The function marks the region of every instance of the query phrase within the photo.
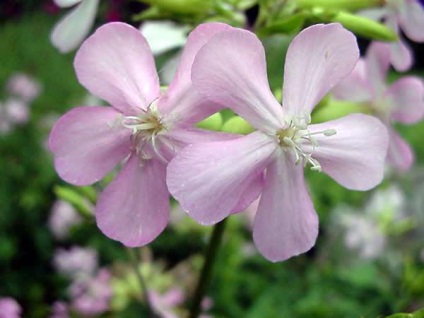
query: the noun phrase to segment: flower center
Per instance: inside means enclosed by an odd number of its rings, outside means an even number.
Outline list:
[[[279,143],[283,150],[293,152],[295,156],[295,164],[303,163],[304,166],[309,163],[312,170],[322,171],[320,163],[312,157],[314,150],[319,146],[315,136],[317,135],[332,136],[336,134],[336,129],[328,129],[311,133],[308,128],[311,120],[310,116],[296,116],[286,124],[288,127],[277,132],[277,136],[279,140]],[[307,151],[304,149],[305,145],[312,150]]]
[[[167,130],[157,109],[156,104],[152,103],[147,110],[142,112],[136,116],[125,116],[121,119],[121,123],[124,127],[132,130],[132,139],[133,145],[138,155],[143,159],[152,159],[152,150],[162,159],[157,142],[158,136],[162,134]]]

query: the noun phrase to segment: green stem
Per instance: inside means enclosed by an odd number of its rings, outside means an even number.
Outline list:
[[[226,219],[225,219],[214,226],[211,238],[205,252],[205,257],[199,280],[194,293],[193,303],[192,301],[191,308],[189,318],[197,318],[200,312],[201,308],[201,303],[204,297],[206,291],[209,285],[211,279],[214,262],[216,258],[217,252],[221,242],[226,223]]]
[[[153,310],[151,304],[149,296],[146,282],[139,268],[139,259],[137,255],[134,250],[135,249],[128,248],[127,250],[133,267],[139,283],[142,290],[143,296],[145,300],[149,318],[160,318]]]

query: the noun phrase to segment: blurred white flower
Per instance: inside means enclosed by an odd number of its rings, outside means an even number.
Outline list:
[[[53,260],[53,264],[57,271],[75,280],[84,279],[93,276],[98,267],[98,258],[97,251],[93,249],[76,246],[72,246],[69,250],[62,249],[58,249],[55,253]]]
[[[80,45],[89,33],[94,23],[98,7],[99,0],[53,0],[59,7],[66,8],[74,5],[78,5],[73,10],[62,18],[54,27],[50,36],[52,44],[62,53],[67,53],[79,47]]]
[[[65,201],[61,200],[57,200],[52,206],[51,213],[49,218],[48,223],[49,228],[53,234],[57,239],[62,239],[66,238],[69,234],[70,229],[74,226],[82,222],[82,218],[71,204]]]

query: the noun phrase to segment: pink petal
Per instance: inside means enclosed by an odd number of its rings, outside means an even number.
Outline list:
[[[355,36],[350,32],[345,29],[339,24],[330,24],[328,25],[314,25],[304,30],[296,36],[290,45],[287,52],[284,75],[283,98],[283,108],[291,115],[308,115],[319,101],[336,85],[352,71],[359,58],[359,51],[357,45]]]
[[[164,229],[168,221],[170,208],[169,199],[169,194],[166,186],[165,179],[166,167],[161,162],[154,160],[145,160],[142,163],[136,155],[132,155],[117,177],[103,192],[100,196],[95,212],[97,225],[105,235],[126,245],[132,247],[146,245],[156,238]]]
[[[194,59],[197,53],[204,44],[215,35],[226,30],[232,29],[231,26],[221,23],[206,23],[199,26],[190,33],[185,46],[177,72],[164,97],[160,99],[159,106],[162,113],[171,113],[171,116],[176,115],[187,123],[195,123],[207,117],[223,107],[207,100],[194,89],[191,82],[191,70]]]
[[[82,42],[88,34],[94,23],[98,6],[99,0],[91,0],[89,1],[83,1],[74,9],[56,24],[50,36],[53,44],[60,52],[65,53],[69,52],[77,48]],[[77,1],[68,1],[69,3],[62,1],[64,5],[72,5],[72,3]]]
[[[372,98],[372,92],[368,82],[368,76],[365,62],[363,59],[359,59],[354,69],[350,75],[339,83],[337,86],[335,86],[332,92],[334,96],[338,99],[351,101],[358,102],[370,101]]]
[[[374,92],[374,97],[380,95],[385,89],[386,77],[390,67],[390,47],[388,44],[380,42],[372,42],[369,46],[367,50],[365,59],[366,67],[368,81],[370,85],[369,89]]]
[[[281,107],[274,97],[269,87],[266,70],[266,65],[264,49],[258,38],[251,32],[239,29],[234,29],[217,34],[207,42],[199,51],[193,63],[192,74],[193,84],[198,91],[209,99],[233,110],[248,121],[255,127],[263,131],[273,133],[283,125],[283,113]]]
[[[120,114],[111,108],[98,106],[100,107],[81,107],[75,108],[64,115],[57,121],[52,130],[50,135],[49,146],[54,155],[54,159],[55,167],[59,175],[67,182],[77,185],[86,185],[99,181],[129,154],[131,145],[130,140],[131,131],[116,126],[116,122],[119,118]]]
[[[268,166],[266,174],[266,183],[260,200],[253,227],[253,236],[255,244],[261,254],[268,259],[274,262],[279,261],[283,261],[307,251],[314,246],[318,233],[318,219],[306,187],[303,174],[303,167],[300,165],[295,165],[294,160],[289,156],[283,153]]]
[[[416,0],[403,0],[404,5],[400,7],[399,18],[399,23],[402,29],[407,36],[407,37],[416,42],[424,42],[424,9],[422,5]]]
[[[137,114],[140,108],[146,109],[150,103],[159,96],[159,83],[153,57],[146,41],[139,31],[131,26],[123,23],[116,22],[107,24],[101,27],[83,43],[76,55],[74,64],[79,82],[93,94],[107,101],[117,109],[127,115]]]
[[[390,54],[391,62],[393,66],[396,70],[400,72],[404,72],[408,70],[412,67],[414,61],[413,54],[411,49],[407,43],[400,38],[399,41],[390,43]]]
[[[191,145],[182,150],[168,165],[167,176],[167,182],[170,193],[179,201],[182,208],[201,224],[215,224],[230,214],[241,200],[252,202],[257,198],[255,191],[248,191],[253,197],[245,198],[245,193],[252,183],[265,168],[277,146],[276,140],[260,132],[255,132],[249,135],[234,140],[210,142]]]
[[[346,188],[354,190],[367,190],[373,188],[382,181],[384,170],[384,165],[388,144],[388,136],[386,127],[377,119],[371,116],[360,114],[352,114],[342,118],[324,123],[308,126],[311,133],[332,129],[336,129],[336,134],[331,136],[326,136],[319,134],[314,136],[318,144],[314,151],[310,147],[307,151],[308,153],[313,152],[312,157],[318,160],[321,165],[322,170]]]
[[[392,105],[392,119],[407,124],[416,123],[424,117],[424,84],[420,78],[411,76],[405,76],[400,79],[390,86],[390,87],[387,91],[387,96],[390,100]]]
[[[397,132],[390,128],[388,130],[390,139],[389,146],[387,154],[387,162],[397,169],[401,171],[405,171],[411,168],[411,167],[414,162],[414,154],[410,146]]]

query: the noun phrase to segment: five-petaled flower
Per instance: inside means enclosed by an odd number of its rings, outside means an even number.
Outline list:
[[[390,66],[390,48],[388,44],[373,42],[369,47],[365,58],[360,59],[351,74],[338,85],[333,90],[335,97],[340,99],[363,103],[370,109],[371,113],[379,118],[387,126],[389,134],[389,147],[387,155],[387,161],[396,168],[402,171],[410,168],[414,160],[414,156],[410,147],[391,126],[393,122],[398,122],[406,124],[411,124],[420,121],[424,116],[424,84],[420,78],[413,76],[405,76],[395,82],[389,86],[386,85],[386,76]]]
[[[377,119],[367,115],[355,114],[321,124],[310,124],[310,113],[322,97],[352,71],[359,57],[355,36],[337,24],[325,25],[315,25],[304,30],[291,43],[286,57],[283,92],[283,108],[275,99],[268,85],[265,56],[262,44],[253,33],[239,29],[231,29],[215,35],[199,50],[192,67],[192,79],[194,87],[206,98],[231,108],[239,115],[251,123],[257,130],[249,135],[231,140],[199,143],[186,147],[168,164],[167,184],[171,193],[194,219],[203,224],[215,224],[239,209],[234,208],[241,201],[249,204],[258,197],[258,188],[263,190],[254,222],[253,235],[256,246],[265,257],[273,261],[281,261],[307,251],[314,245],[318,231],[318,219],[304,181],[303,166],[310,163],[312,169],[325,172],[348,189],[366,190],[376,186],[382,180],[388,141],[386,127]]]
[[[175,76],[166,93],[161,93],[153,57],[145,39],[137,29],[122,23],[111,23],[101,27],[83,43],[75,58],[75,67],[78,79],[91,93],[109,102],[113,107],[94,106],[74,108],[59,119],[53,128],[50,137],[50,148],[54,155],[55,168],[64,180],[76,185],[87,185],[99,181],[125,159],[124,167],[101,194],[95,209],[96,220],[99,227],[106,235],[129,246],[140,246],[151,242],[166,226],[169,216],[169,193],[165,181],[166,163],[183,147],[196,141],[229,139],[233,137],[196,128],[192,125],[217,111],[219,105],[207,101],[192,88],[190,76],[191,66],[195,55],[201,46],[213,35],[231,27],[220,23],[210,23],[199,26],[190,34]]]

